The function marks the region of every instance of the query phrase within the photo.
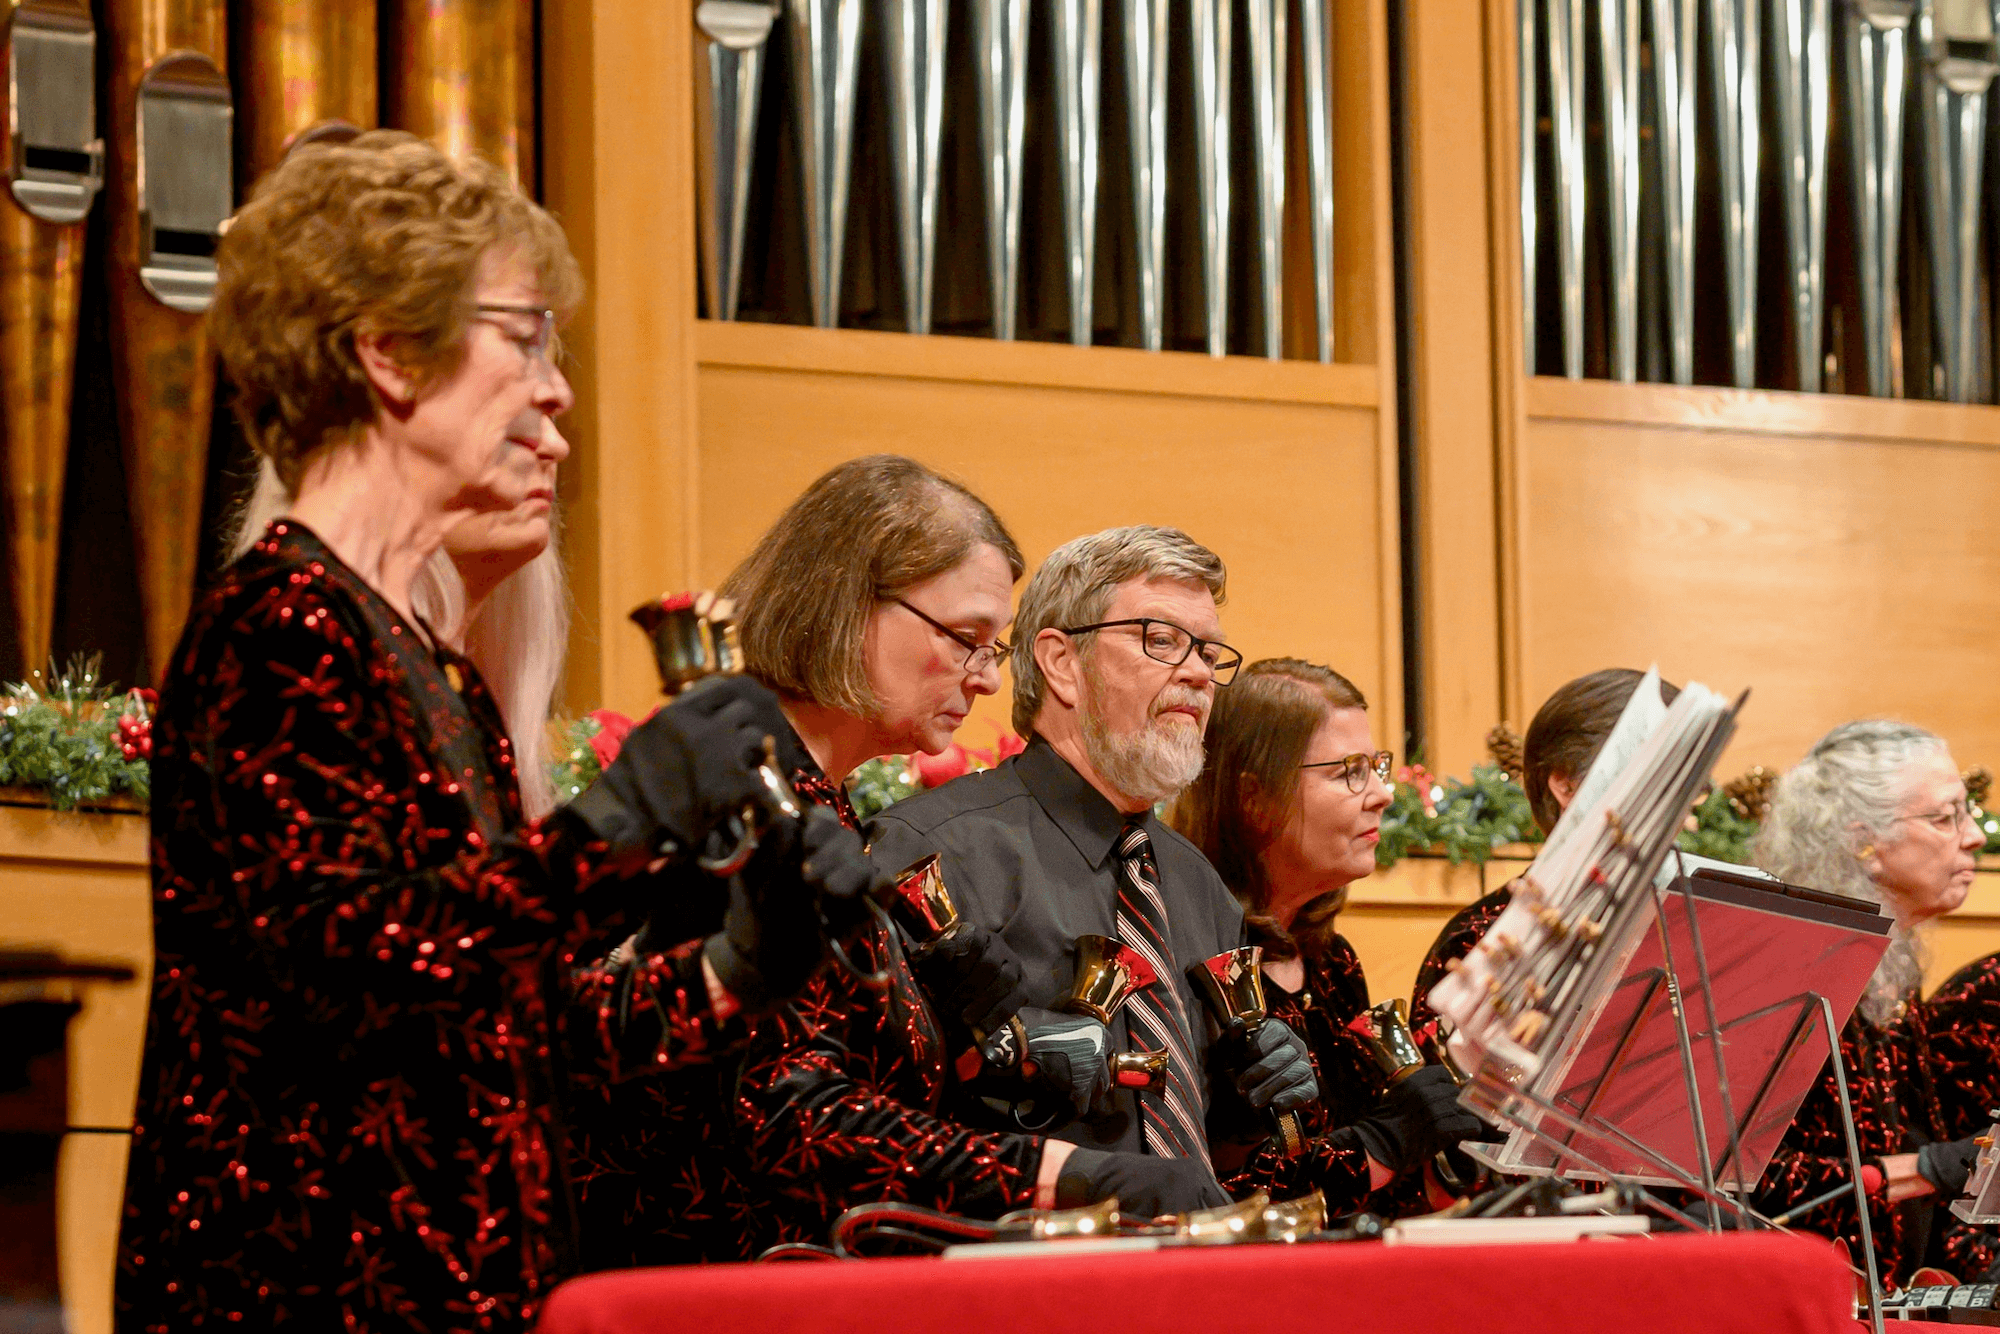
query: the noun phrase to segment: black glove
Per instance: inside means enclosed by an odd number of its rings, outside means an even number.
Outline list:
[[[1440,1066],[1427,1066],[1392,1084],[1373,1115],[1353,1125],[1369,1156],[1394,1173],[1426,1160],[1437,1150],[1480,1136],[1484,1122],[1457,1104],[1459,1088],[1448,1072]]]
[[[1017,1013],[1027,1037],[1026,1060],[1034,1062],[1037,1070],[1030,1082],[1058,1093],[1078,1117],[1109,1110],[1113,1088],[1111,1067],[1112,1039],[1108,1028],[1095,1018],[1024,1007]]]
[[[1946,1202],[1963,1195],[1970,1176],[1976,1164],[1979,1148],[1973,1137],[1949,1142],[1927,1143],[1917,1151],[1917,1171]]]
[[[1282,1021],[1269,1018],[1244,1040],[1245,1054],[1252,1062],[1235,1074],[1235,1086],[1252,1107],[1282,1113],[1318,1099],[1319,1091],[1313,1065],[1304,1042]]]
[[[722,986],[748,1010],[764,1010],[796,994],[809,982],[827,954],[821,911],[837,918],[875,889],[878,873],[866,857],[859,836],[843,826],[830,807],[809,807],[796,837],[801,859],[786,854],[790,841],[786,822],[773,825],[749,866],[732,879],[723,930],[705,941],[704,951]]]
[[[1056,1189],[1057,1208],[1075,1208],[1116,1196],[1122,1214],[1151,1217],[1222,1206],[1231,1202],[1199,1159],[1076,1148],[1061,1166]]]
[[[1023,968],[1012,950],[993,933],[967,919],[948,935],[923,949],[913,960],[913,970],[937,1012],[948,1019],[957,1018],[982,1036],[995,1030],[1019,1009],[1024,997],[1022,990]]]
[[[715,677],[692,688],[634,728],[596,782],[566,807],[615,852],[653,851],[669,838],[687,850],[697,849],[722,820],[764,790],[756,772],[766,738],[786,736],[789,726],[772,691],[745,675]]]

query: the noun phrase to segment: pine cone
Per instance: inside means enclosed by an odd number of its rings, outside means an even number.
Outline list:
[[[1984,765],[1975,765],[1962,775],[1967,788],[1968,800],[1972,805],[1983,809],[1991,792],[1993,781],[1993,773]]]
[[[1486,746],[1493,763],[1518,783],[1524,772],[1524,746],[1522,736],[1503,722],[1489,731],[1486,738]]]
[[[1740,818],[1761,823],[1768,813],[1777,776],[1759,764],[1723,786],[1734,814]]]

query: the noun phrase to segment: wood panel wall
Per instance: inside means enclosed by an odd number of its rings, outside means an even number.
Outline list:
[[[965,480],[997,507],[1035,561],[1064,539],[1119,523],[1174,522],[1216,549],[1232,568],[1227,633],[1248,655],[1299,654],[1339,666],[1377,700],[1381,736],[1399,735],[1401,687],[1385,11],[1371,0],[1337,3],[1337,361],[1335,365],[756,324],[696,320],[690,1],[579,0],[544,8],[544,196],[566,225],[590,283],[587,305],[570,333],[580,403],[565,425],[577,449],[564,473],[568,545],[579,612],[567,689],[569,706],[645,710],[658,695],[653,665],[624,613],[665,589],[718,582],[804,484],[840,460],[875,451],[907,452]]]

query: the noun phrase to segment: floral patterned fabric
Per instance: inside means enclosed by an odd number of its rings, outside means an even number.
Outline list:
[[[117,1281],[120,1329],[155,1331],[232,1327],[445,1332],[525,1329],[549,1285],[571,1268],[573,1226],[555,1098],[562,1059],[557,973],[629,932],[642,879],[616,874],[569,816],[523,827],[510,748],[496,708],[469,662],[425,640],[306,529],[282,520],[199,601],[166,675],[154,737],[152,831],[156,972],[142,1071]],[[700,1046],[706,989],[678,997],[680,1045]]]

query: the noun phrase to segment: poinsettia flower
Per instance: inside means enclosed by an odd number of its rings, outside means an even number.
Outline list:
[[[1027,745],[1022,738],[1010,731],[999,733],[994,750],[994,764],[1024,752]]]
[[[919,784],[926,788],[933,788],[967,773],[971,767],[970,757],[962,746],[954,742],[949,744],[938,755],[915,754],[910,757],[910,769]]]
[[[609,767],[617,757],[623,742],[635,725],[633,719],[614,710],[598,708],[587,715],[598,724],[600,730],[588,740],[601,770]]]

